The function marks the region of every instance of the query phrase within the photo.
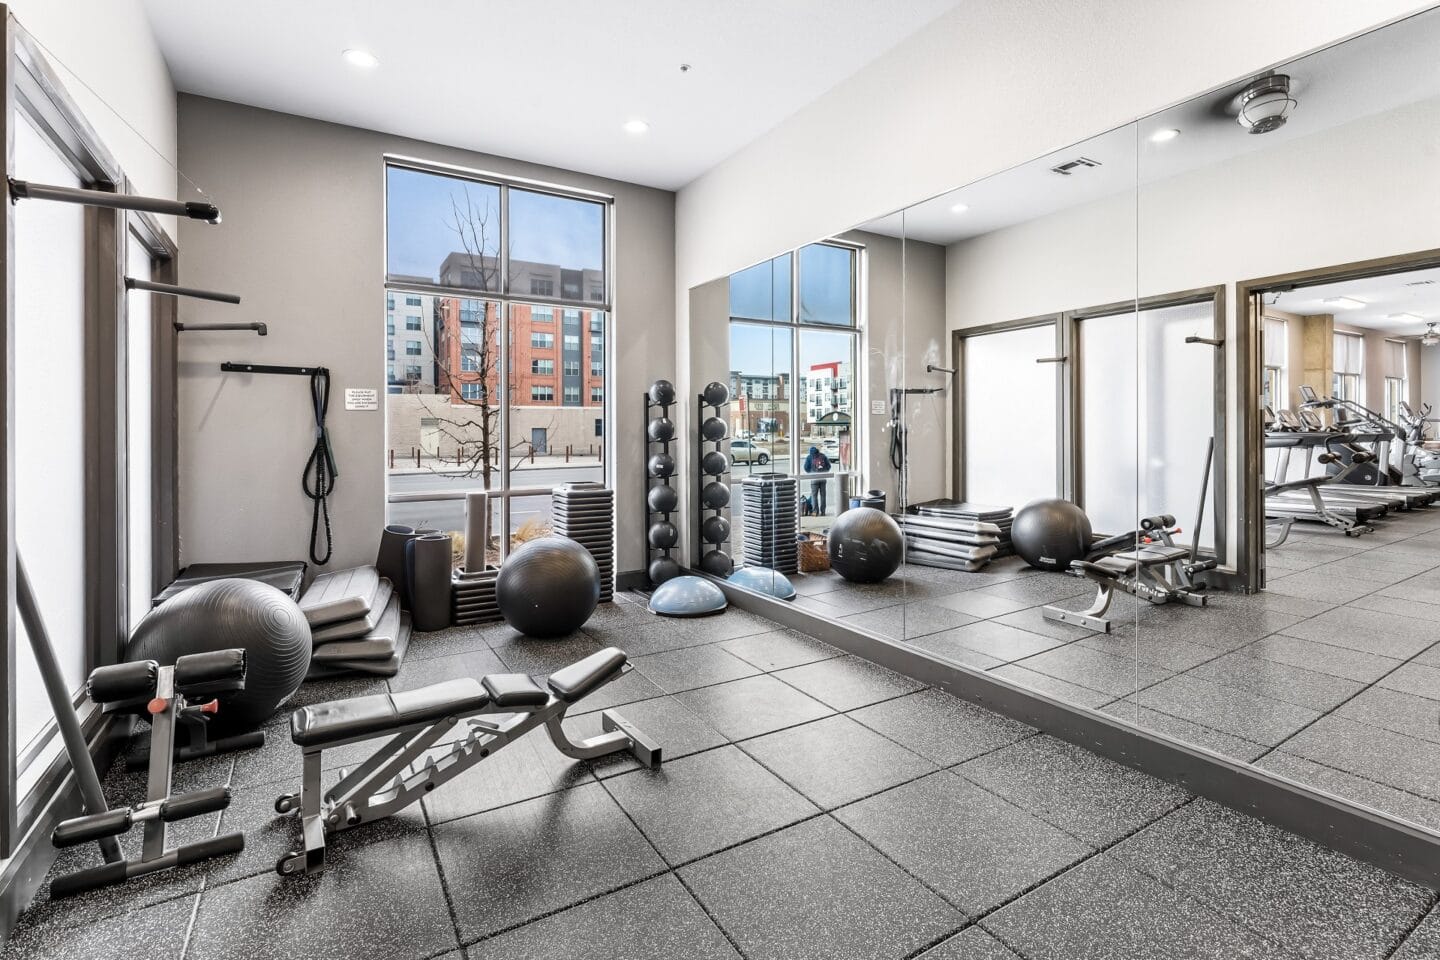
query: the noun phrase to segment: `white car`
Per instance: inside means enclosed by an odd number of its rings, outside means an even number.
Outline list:
[[[770,460],[769,454],[748,440],[733,440],[730,445],[730,456],[732,463],[752,463],[762,465],[768,464]]]

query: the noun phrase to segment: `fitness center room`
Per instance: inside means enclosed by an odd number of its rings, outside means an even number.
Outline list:
[[[4,481],[0,957],[95,958],[1057,960],[1132,958],[1440,959],[1440,168],[1440,6],[1404,0],[1179,3],[793,0],[715,4],[531,2],[20,0],[0,9],[5,37]]]

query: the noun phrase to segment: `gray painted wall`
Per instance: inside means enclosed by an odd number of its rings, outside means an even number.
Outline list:
[[[615,305],[610,399],[618,501],[619,570],[638,569],[641,563],[641,519],[624,493],[641,483],[643,425],[636,396],[654,377],[674,377],[675,337],[674,193],[189,95],[179,98],[179,164],[216,199],[224,217],[217,228],[189,222],[180,225],[180,283],[235,292],[244,298],[239,308],[185,301],[179,310],[182,321],[266,321],[269,337],[234,333],[184,333],[179,348],[180,537],[182,562],[304,557],[309,537],[310,503],[300,489],[300,474],[313,442],[306,380],[220,373],[221,360],[328,366],[332,371],[331,435],[341,474],[330,507],[336,547],[331,569],[373,561],[385,514],[384,413],[344,411],[343,389],[362,386],[384,392],[384,243],[382,154],[393,153],[602,192],[615,196]]]

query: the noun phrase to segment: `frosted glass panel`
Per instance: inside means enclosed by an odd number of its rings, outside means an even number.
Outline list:
[[[1037,363],[1037,359],[1053,357],[1056,353],[1054,324],[970,337],[964,341],[964,449],[962,459],[965,481],[965,499],[973,503],[1020,506],[1034,499],[1057,496],[1057,364]]]
[[[1096,533],[1111,535],[1134,530],[1137,519],[1137,482],[1138,456],[1136,406],[1137,375],[1136,354],[1136,316],[1132,313],[1085,319],[1078,324],[1079,351],[1081,458],[1081,502]]]
[[[16,537],[65,678],[72,690],[79,691],[86,673],[85,612],[84,392],[76,382],[76,371],[84,370],[84,210],[72,204],[31,201],[15,206],[15,399]],[[53,716],[26,637],[17,620],[17,748],[22,751],[41,734]],[[28,122],[15,123],[15,176],[43,183],[81,186],[71,169]]]
[[[127,326],[127,453],[128,605],[128,628],[132,631],[149,609],[153,586],[152,445],[152,294],[132,289],[127,294],[126,306]],[[151,256],[135,237],[130,236],[127,251],[127,276],[148,281],[151,277]]]

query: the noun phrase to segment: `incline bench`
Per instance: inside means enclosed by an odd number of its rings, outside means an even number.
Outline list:
[[[298,810],[302,822],[304,851],[291,851],[280,858],[275,868],[282,876],[323,869],[326,837],[395,813],[543,723],[558,751],[580,761],[627,750],[649,768],[661,764],[661,748],[612,710],[602,711],[602,734],[577,742],[571,741],[561,725],[568,708],[631,669],[623,650],[606,648],[553,673],[540,682],[525,674],[491,674],[480,679],[460,678],[401,693],[379,694],[299,708],[291,716],[291,736],[304,752],[301,793],[281,795],[274,806],[282,815]],[[340,770],[340,781],[327,791],[322,788],[323,750],[384,736],[391,738],[352,771]],[[428,753],[463,720],[470,731],[434,757]]]

